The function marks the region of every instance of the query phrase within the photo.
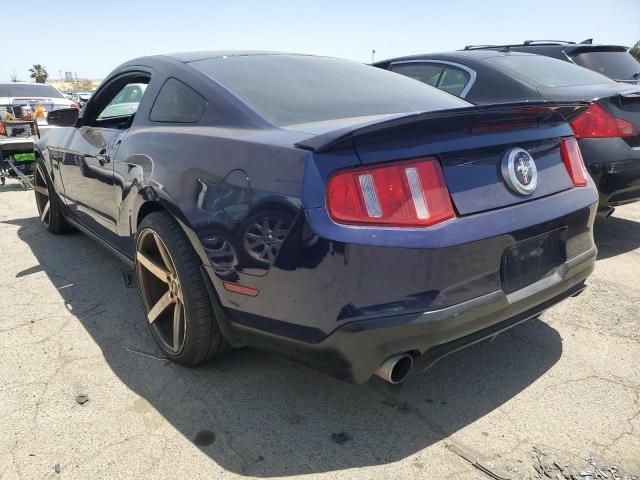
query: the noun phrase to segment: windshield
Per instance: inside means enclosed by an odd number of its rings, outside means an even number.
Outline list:
[[[467,102],[407,77],[356,62],[323,57],[296,55],[255,55],[251,56],[236,56],[195,61],[190,64],[229,90],[272,125],[282,126],[344,118],[423,111],[429,111],[470,106]]]
[[[571,55],[572,59],[578,64],[582,66],[601,73],[615,80],[637,80],[640,76],[640,63],[633,58],[628,52],[598,51],[588,51],[586,52]]]
[[[538,86],[549,87],[563,87],[587,85],[594,85],[612,83],[611,79],[600,74],[565,61],[559,60],[544,56],[534,55],[505,55],[485,59],[511,75]]]
[[[65,98],[61,93],[52,86],[41,84],[30,84],[10,83],[8,84],[0,84],[0,97],[28,97],[26,98],[39,97]]]

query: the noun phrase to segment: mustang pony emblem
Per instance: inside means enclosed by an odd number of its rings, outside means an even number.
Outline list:
[[[534,160],[527,150],[520,148],[513,148],[508,151],[503,158],[501,167],[502,175],[508,187],[516,193],[523,195],[531,195],[537,186],[537,168]]]
[[[519,177],[524,185],[530,184],[531,176],[530,178],[531,169],[530,165],[526,164],[523,159],[518,159],[517,162],[516,170],[519,175]]]

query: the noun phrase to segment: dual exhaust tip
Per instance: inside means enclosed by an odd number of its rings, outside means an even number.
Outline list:
[[[405,380],[411,371],[413,366],[413,356],[407,353],[394,355],[385,360],[379,368],[375,371],[375,375],[381,378],[391,384],[400,384]]]

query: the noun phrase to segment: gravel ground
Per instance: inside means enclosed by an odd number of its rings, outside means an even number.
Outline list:
[[[124,287],[122,265],[84,235],[51,236],[38,222],[32,192],[25,192],[14,182],[0,188],[0,479],[82,478],[179,478],[284,477],[307,474],[315,478],[485,479],[491,477],[472,464],[476,462],[502,478],[539,478],[542,464],[552,479],[562,470],[585,474],[581,478],[600,478],[597,469],[612,478],[612,464],[622,476],[640,473],[640,204],[619,208],[613,217],[596,225],[599,260],[585,292],[488,343],[474,346],[441,362],[430,371],[395,389],[376,379],[363,386],[348,385],[275,356],[247,349],[236,351],[217,362],[189,370],[162,360],[149,335],[134,289]]]

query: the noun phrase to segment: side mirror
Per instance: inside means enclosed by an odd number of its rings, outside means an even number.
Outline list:
[[[48,125],[53,126],[59,126],[64,127],[75,126],[77,122],[79,114],[78,109],[68,108],[66,109],[62,109],[49,112],[47,116],[47,121]]]

